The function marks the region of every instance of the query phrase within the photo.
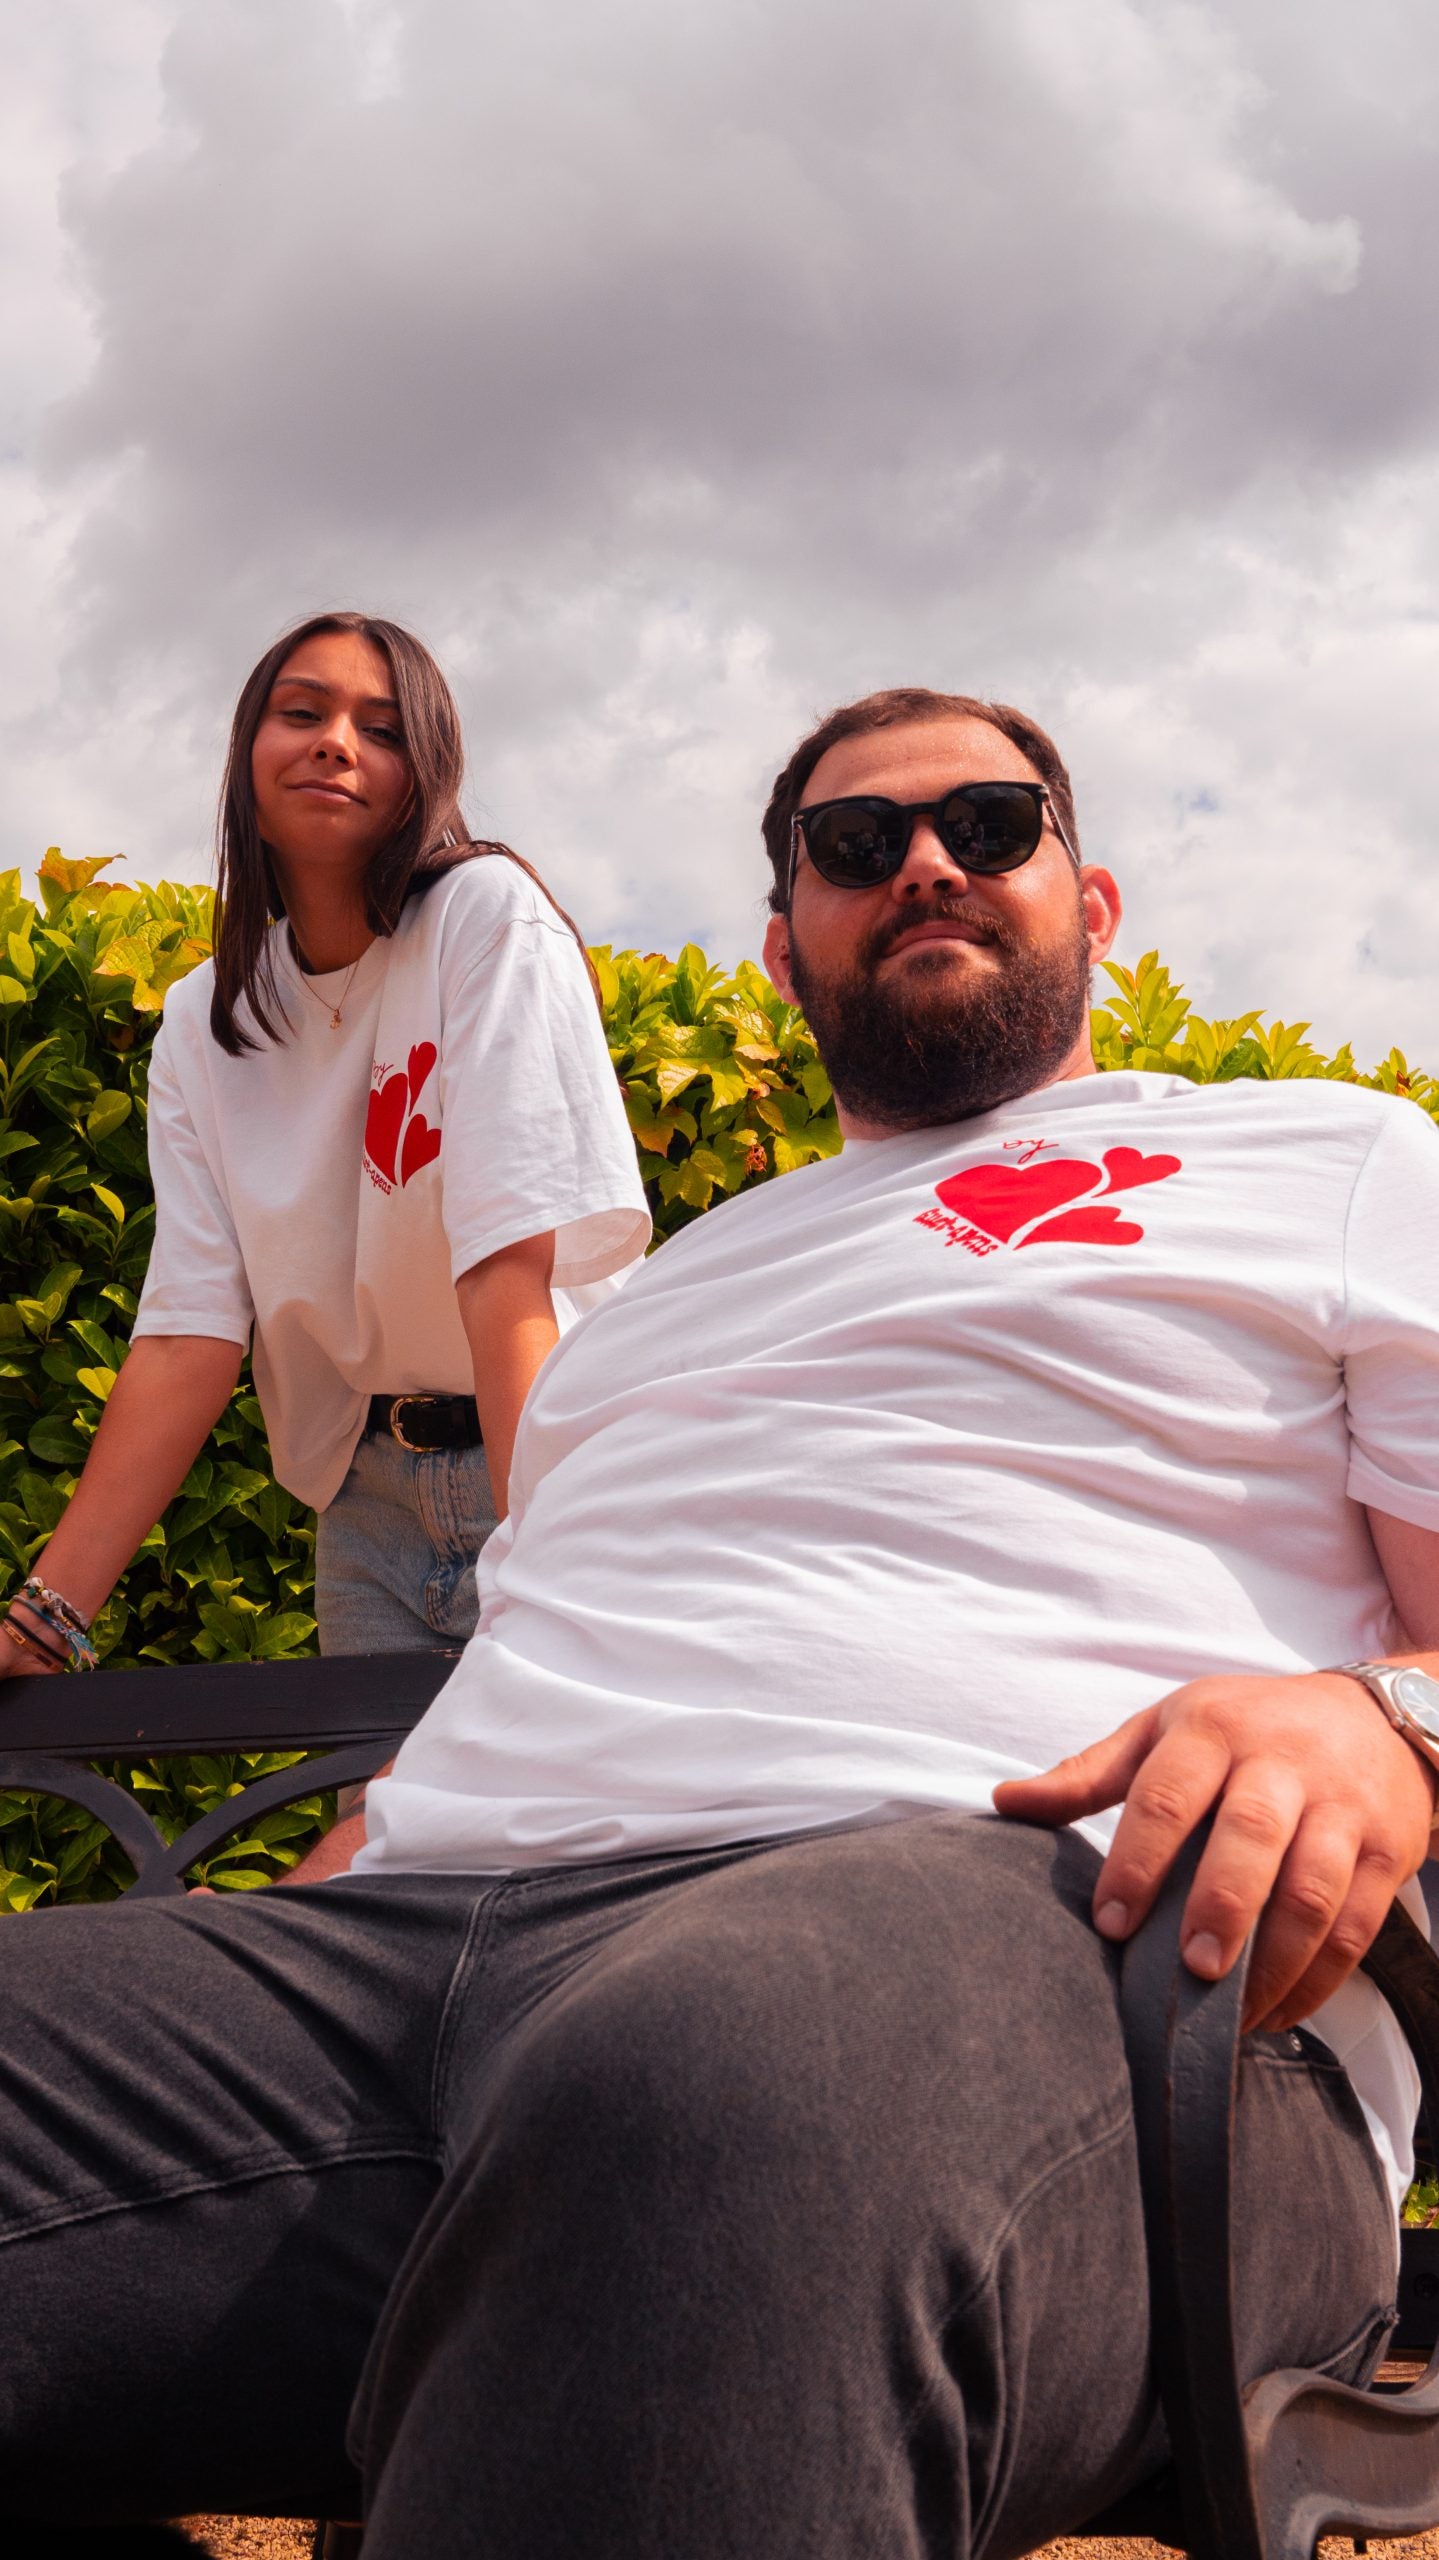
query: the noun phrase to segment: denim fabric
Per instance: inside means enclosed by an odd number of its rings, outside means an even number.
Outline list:
[[[14,2519],[206,2512],[354,2513],[361,2466],[372,2560],[1009,2560],[1077,2524],[1155,2467],[1163,2451],[1150,2385],[1144,2244],[1112,1956],[1087,1921],[1096,1856],[1076,1837],[945,1815],[675,1857],[504,1876],[355,1878],[250,1896],[37,1913],[0,1926],[0,2292],[12,2351],[0,2358],[0,2504]],[[1374,2354],[1393,2295],[1394,2225],[1348,2080],[1311,2038],[1251,2038],[1238,2096],[1237,2279],[1244,2373],[1305,2361],[1351,2376]]]
[[[475,1559],[497,1521],[484,1448],[419,1455],[406,1452],[388,1433],[362,1438],[338,1495],[318,1519],[316,1553],[316,1610],[322,1654],[446,1649],[466,1643],[476,1624]]]

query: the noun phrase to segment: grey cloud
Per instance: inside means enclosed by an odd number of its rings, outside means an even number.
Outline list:
[[[317,602],[361,597],[420,625],[456,671],[473,736],[476,813],[537,853],[593,932],[661,944],[692,932],[732,954],[757,942],[754,819],[768,776],[809,714],[850,690],[903,677],[1018,694],[1060,729],[1088,795],[1088,835],[1131,874],[1136,923],[1214,1003],[1268,1002],[1423,1040],[1439,917],[1421,882],[1430,826],[1419,703],[1434,672],[1436,338],[1417,322],[1415,244],[1434,215],[1433,47],[1423,0],[1383,0],[1359,31],[1335,0],[1305,12],[1303,57],[1281,0],[1015,0],[1013,7],[707,8],[651,0],[505,16],[432,0],[403,7],[215,0],[170,12],[158,111],[124,165],[78,150],[60,200],[95,350],[89,376],[36,418],[32,488],[67,544],[53,605],[51,751],[15,758],[17,826],[116,828],[144,867],[183,867],[204,840],[224,703],[271,629]],[[1353,852],[1368,837],[1373,879],[1357,889]]]

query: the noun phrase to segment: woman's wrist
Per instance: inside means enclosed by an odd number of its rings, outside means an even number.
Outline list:
[[[51,1587],[38,1571],[32,1569],[22,1586],[18,1599],[37,1616],[54,1620],[80,1634],[88,1634],[94,1613],[87,1613],[62,1591]]]
[[[97,1654],[89,1632],[89,1620],[62,1594],[33,1573],[14,1597],[1,1624],[15,1650],[24,1651],[58,1669],[91,1670],[97,1667]]]
[[[43,1636],[37,1624],[12,1604],[12,1610],[0,1619],[0,1634],[5,1637],[12,1652],[18,1659],[11,1667],[28,1673],[62,1672],[69,1669],[69,1652]]]

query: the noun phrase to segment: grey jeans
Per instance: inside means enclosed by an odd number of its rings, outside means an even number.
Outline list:
[[[1075,2525],[1156,2466],[1163,2450],[1149,2382],[1145,2262],[1112,1958],[1086,1917],[1096,1859],[1074,1836],[946,1815],[711,1852],[501,1878],[355,1878],[250,1896],[50,1911],[2,1924],[0,2504],[13,2517],[82,2519],[219,2510],[353,2514],[362,2473],[371,2560],[1005,2560]],[[1352,2375],[1376,2352],[1393,2294],[1393,2221],[1350,2084],[1313,2039],[1256,2036],[1245,2051],[1239,2114],[1239,2294],[1246,2372],[1301,2359]]]

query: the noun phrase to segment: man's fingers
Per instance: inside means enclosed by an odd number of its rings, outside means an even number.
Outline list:
[[[1294,2026],[1309,2016],[1345,1981],[1377,1935],[1393,1898],[1398,1878],[1390,1852],[1385,1848],[1362,1852],[1353,1870],[1351,1886],[1315,1954],[1302,1972],[1265,2005],[1262,1988],[1256,1994],[1253,1972],[1246,2002],[1246,2027],[1259,2024],[1275,2030]],[[1267,1920],[1256,1945],[1255,1964],[1263,1967],[1261,1985],[1271,1980],[1266,1954]]]
[[[1130,1784],[1118,1828],[1096,1885],[1093,1906],[1096,1926],[1105,1938],[1126,1939],[1147,1914],[1180,1846],[1212,1805],[1230,1769],[1230,1750],[1219,1731],[1190,1724],[1182,1735],[1165,1734],[1143,1758]]]
[[[1212,1833],[1195,1876],[1181,1926],[1181,1950],[1189,1969],[1207,1981],[1221,1978],[1230,1971],[1269,1901],[1305,1813],[1305,1788],[1302,1773],[1289,1762],[1253,1760],[1237,1767],[1216,1811]],[[1332,1914],[1326,1907],[1316,1934],[1316,1944]]]
[[[1252,2028],[1276,2011],[1316,1960],[1345,1913],[1354,1885],[1360,1844],[1354,1819],[1347,1808],[1332,1805],[1310,1808],[1300,1820],[1279,1867],[1274,1886],[1259,1923],[1246,1993],[1245,2028]]]
[[[1152,1745],[1157,1727],[1153,1709],[1144,1710],[1085,1750],[1032,1777],[1001,1782],[994,1790],[993,1800],[1000,1815],[1044,1825],[1061,1825],[1111,1806],[1123,1799]]]

